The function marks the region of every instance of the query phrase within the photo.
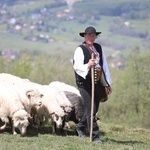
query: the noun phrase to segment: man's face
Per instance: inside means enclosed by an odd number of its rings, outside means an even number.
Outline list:
[[[96,33],[89,33],[84,35],[85,40],[88,45],[93,45],[94,42],[96,38]]]

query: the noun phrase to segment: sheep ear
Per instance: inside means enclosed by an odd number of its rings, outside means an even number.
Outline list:
[[[50,115],[56,114],[55,113],[55,112],[51,112]]]
[[[44,95],[42,94],[40,94],[41,99]]]
[[[30,89],[26,91],[26,95],[30,100],[31,94],[31,92],[34,90]]]
[[[60,106],[63,110],[65,108],[64,105],[60,105]]]

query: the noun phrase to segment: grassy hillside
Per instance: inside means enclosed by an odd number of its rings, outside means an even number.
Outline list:
[[[73,51],[77,45],[78,45],[84,40],[77,33],[84,31],[85,28],[90,25],[94,26],[98,31],[102,31],[101,37],[97,39],[97,42],[101,43],[105,50],[108,56],[116,51],[120,51],[120,55],[125,55],[129,53],[130,51],[136,47],[140,47],[141,50],[148,49],[147,38],[141,38],[137,36],[130,36],[124,35],[119,33],[119,31],[125,21],[130,22],[130,25],[135,27],[133,29],[128,28],[126,32],[130,32],[134,30],[134,34],[144,34],[145,32],[149,33],[149,18],[145,19],[130,19],[132,12],[130,8],[127,14],[127,9],[128,5],[131,5],[135,14],[138,12],[142,14],[145,7],[146,12],[145,4],[147,1],[144,3],[134,0],[121,0],[111,1],[105,0],[95,1],[97,0],[89,1],[80,1],[73,4],[73,8],[70,13],[66,13],[63,11],[67,8],[67,4],[65,2],[45,1],[30,1],[26,3],[21,2],[16,0],[12,5],[5,7],[0,7],[8,13],[8,12],[12,15],[3,15],[2,19],[0,23],[0,40],[1,46],[0,50],[9,49],[14,49],[18,51],[27,49],[32,51],[35,50],[44,50],[48,52],[55,51],[60,49],[64,50]],[[55,41],[44,43],[41,41],[37,41],[35,42],[24,39],[28,36],[40,36],[41,34],[51,36]],[[13,28],[22,22],[26,25],[21,30],[15,31],[11,31],[7,29]],[[40,30],[29,30],[31,24],[39,27],[39,21],[43,21],[44,25],[40,25]],[[113,23],[119,20],[119,24],[113,32],[110,31],[111,28],[117,25]],[[8,23],[12,18],[16,18],[16,24],[12,25]],[[34,14],[39,15],[40,13],[41,17],[32,19],[31,16]],[[41,10],[45,8],[47,9],[46,13],[41,14]],[[65,14],[65,17],[58,18],[57,15],[60,14]],[[126,17],[120,16],[118,15],[122,15],[126,13]],[[73,15],[73,19],[68,18]],[[139,8],[135,6],[138,4]],[[96,11],[89,11],[94,9]],[[118,19],[119,16],[122,19]]]
[[[1,140],[0,141],[0,150],[13,149],[20,150],[18,149],[27,150],[31,149],[38,150],[88,150],[149,150],[150,145],[149,116],[150,112],[148,107],[150,103],[149,98],[149,59],[150,55],[149,51],[150,47],[149,41],[150,37],[149,32],[150,21],[146,14],[149,7],[149,0],[117,0],[113,1],[107,0],[85,0],[74,3],[72,11],[67,14],[64,10],[68,7],[64,1],[59,2],[54,0],[26,0],[26,3],[21,3],[24,1],[16,0],[4,0],[1,2],[13,2],[5,6],[0,5],[0,52],[6,50],[13,50],[23,55],[14,61],[7,62],[5,58],[0,58],[0,72],[7,72],[24,78],[28,78],[32,81],[44,84],[49,84],[49,82],[56,80],[62,81],[75,86],[74,74],[70,60],[73,55],[74,49],[84,40],[77,34],[83,31],[89,25],[95,26],[97,30],[102,32],[101,36],[97,38],[97,42],[101,44],[108,58],[109,64],[113,62],[114,58],[124,60],[124,65],[125,69],[118,69],[111,68],[113,92],[108,101],[100,106],[99,116],[100,120],[99,124],[101,133],[101,138],[104,143],[103,145],[99,145],[89,142],[89,137],[82,140],[77,137],[75,131],[75,126],[72,122],[71,128],[68,132],[68,136],[64,135],[52,135],[50,124],[46,124],[39,130],[33,126],[28,128],[26,137],[12,136],[10,127],[3,131],[0,131]],[[40,37],[47,34],[50,38],[47,42]],[[22,30],[14,30],[17,25],[21,25]],[[27,40],[29,36],[34,36],[33,40]],[[125,26],[124,22],[130,23],[129,27]],[[45,7],[47,12],[40,13]],[[12,17],[16,19],[16,23],[14,25]],[[61,14],[66,17],[56,17]],[[31,31],[31,26],[36,28]],[[132,55],[130,51],[135,50]],[[34,39],[36,37],[40,38],[37,40]],[[12,24],[8,23],[12,20]]]

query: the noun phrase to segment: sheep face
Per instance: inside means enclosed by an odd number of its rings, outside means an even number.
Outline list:
[[[26,93],[27,96],[30,101],[31,105],[34,106],[34,105],[37,106],[41,106],[42,104],[42,100],[43,94],[42,94],[37,90],[28,90]]]
[[[56,114],[52,114],[53,123],[54,121],[56,123],[56,127],[59,128],[61,128],[63,123],[64,117],[65,116],[59,116]]]
[[[23,137],[26,133],[27,126],[29,125],[28,118],[29,117],[28,113],[24,110],[19,110],[21,111],[16,112],[13,117],[12,119],[13,121],[13,128],[18,128],[22,136],[23,134]],[[13,134],[15,134],[15,131],[13,131]]]

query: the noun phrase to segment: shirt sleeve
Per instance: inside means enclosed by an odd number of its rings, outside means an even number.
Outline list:
[[[110,73],[107,62],[104,52],[102,51],[103,64],[103,68],[106,78],[106,79],[110,86],[111,82],[111,78]]]
[[[88,64],[84,64],[84,56],[83,51],[81,47],[77,47],[74,53],[74,57],[73,60],[74,58],[74,63],[73,67],[75,71],[77,74],[85,79],[89,71]]]

